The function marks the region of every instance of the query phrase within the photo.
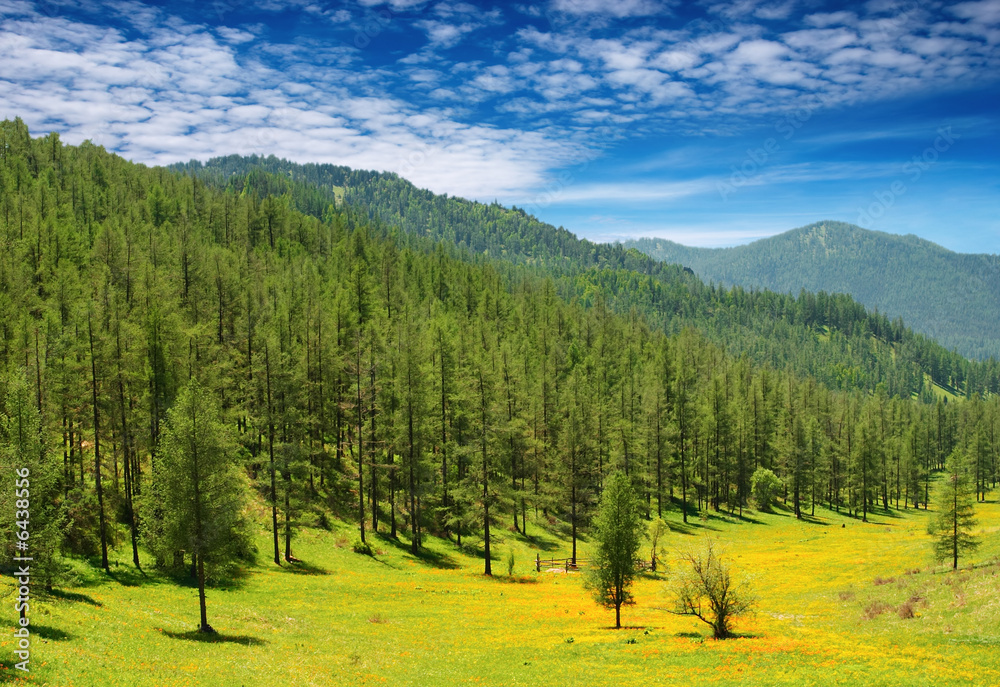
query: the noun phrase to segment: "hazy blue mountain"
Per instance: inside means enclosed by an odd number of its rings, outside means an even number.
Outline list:
[[[901,317],[910,327],[971,358],[1000,357],[1000,256],[985,254],[959,254],[913,235],[903,236],[868,230],[842,222],[824,221],[741,246],[715,249],[686,247],[663,239],[639,239],[625,244],[662,261],[688,266],[703,278],[728,285],[761,288],[798,294],[800,290],[848,293],[868,308],[875,308],[892,318]]]

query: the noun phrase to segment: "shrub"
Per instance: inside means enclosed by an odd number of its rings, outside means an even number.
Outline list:
[[[890,606],[881,600],[873,600],[864,605],[862,616],[866,620],[872,620],[890,609]]]
[[[513,576],[513,572],[515,564],[515,556],[513,550],[509,549],[507,553],[506,559],[506,563],[507,571],[508,576]]]
[[[763,468],[758,468],[751,477],[751,489],[753,497],[758,509],[762,511],[770,511],[772,504],[783,486],[782,482],[771,470]]]
[[[356,540],[354,543],[352,548],[355,553],[371,556],[374,556],[374,551],[369,543]]]
[[[730,569],[716,552],[710,540],[704,552],[683,554],[682,559],[688,565],[673,578],[675,601],[673,613],[681,615],[692,615],[711,626],[716,640],[733,637],[732,626],[735,619],[752,613],[756,600],[747,584],[734,581]]]

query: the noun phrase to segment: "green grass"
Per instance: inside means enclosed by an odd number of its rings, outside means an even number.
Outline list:
[[[868,524],[820,508],[809,522],[797,521],[779,508],[775,514],[747,513],[749,523],[724,515],[694,518],[684,527],[677,512],[669,513],[668,557],[675,568],[677,551],[701,545],[707,534],[721,542],[735,568],[750,576],[760,601],[758,615],[736,627],[745,636],[724,642],[710,640],[707,625],[669,613],[668,575],[644,576],[635,587],[636,605],[623,610],[624,630],[613,630],[613,612],[595,606],[583,588],[581,575],[534,571],[534,556],[565,557],[570,549],[561,523],[529,524],[530,540],[504,530],[505,541],[494,547],[494,579],[482,576],[482,558],[443,539],[428,537],[426,554],[414,558],[405,542],[374,535],[375,558],[353,553],[354,529],[338,522],[333,531],[309,529],[298,538],[294,552],[304,562],[279,568],[263,561],[238,582],[208,591],[209,621],[220,633],[209,640],[197,633],[197,588],[159,572],[138,573],[131,568],[127,550],[115,551],[111,576],[82,561],[73,566],[79,584],[33,603],[32,683],[58,685],[526,685],[572,683],[587,685],[641,684],[798,685],[1000,685],[1000,603],[997,599],[1000,504],[979,504],[984,546],[973,559],[983,566],[952,575],[931,562],[925,512],[877,513]],[[11,681],[12,636],[0,633],[1,681]],[[507,549],[515,551],[515,575],[507,578],[505,560]],[[13,624],[12,603],[3,603],[3,623]],[[910,601],[915,617],[901,618],[899,609]],[[261,532],[262,553],[270,545]]]
[[[345,192],[345,187],[333,185],[335,186],[330,187],[334,194],[334,198],[337,208],[341,206],[344,200]]]

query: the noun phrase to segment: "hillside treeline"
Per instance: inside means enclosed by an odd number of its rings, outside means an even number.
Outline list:
[[[408,237],[425,237],[461,247],[460,255],[490,258],[535,269],[535,273],[554,278],[563,297],[587,299],[594,290],[607,294],[609,306],[625,315],[634,307],[653,325],[675,335],[688,325],[698,328],[706,337],[735,357],[747,352],[755,363],[783,368],[790,364],[797,374],[812,376],[833,388],[873,390],[884,383],[890,395],[924,394],[927,401],[933,398],[924,376],[959,394],[1000,393],[1000,361],[972,362],[878,312],[869,312],[852,297],[839,293],[810,293],[792,289],[798,296],[751,288],[710,286],[677,264],[664,264],[621,244],[596,244],[542,222],[522,210],[464,200],[419,189],[398,176],[331,165],[299,165],[275,158],[230,156],[201,163],[196,161],[172,167],[199,176],[215,187],[279,197],[305,213],[320,217],[336,199],[364,217],[401,229]],[[953,313],[970,308],[965,298],[959,297],[939,326],[954,332],[946,323]],[[923,291],[909,286],[899,297],[930,303]]]
[[[2,426],[3,494],[13,493],[13,466],[29,460],[47,475],[32,497],[59,526],[61,548],[90,556],[127,541],[135,551],[156,536],[157,503],[148,487],[159,469],[165,417],[185,388],[212,395],[241,447],[231,456],[267,505],[276,561],[293,558],[296,529],[335,514],[355,521],[362,541],[371,530],[406,536],[417,551],[423,531],[444,534],[460,544],[489,545],[491,526],[526,531],[544,515],[565,519],[574,534],[586,527],[606,475],[621,469],[633,480],[650,518],[668,509],[739,511],[749,504],[751,476],[760,467],[781,477],[788,507],[804,518],[819,503],[865,517],[873,509],[927,506],[930,476],[954,450],[967,457],[981,495],[995,484],[998,468],[1000,401],[973,394],[968,401],[923,403],[879,386],[841,391],[796,371],[792,360],[781,366],[758,363],[752,351],[736,357],[690,325],[673,334],[655,315],[688,302],[647,274],[598,269],[553,277],[535,267],[471,258],[453,245],[403,233],[351,210],[327,205],[320,217],[298,211],[289,195],[260,195],[247,180],[220,191],[195,176],[129,163],[92,145],[63,146],[55,134],[33,140],[22,122],[0,123],[0,393],[6,418]],[[741,298],[688,281],[682,287],[718,303]],[[659,308],[639,308],[632,291],[661,299]],[[780,318],[772,336],[806,331]],[[3,524],[4,547],[14,546],[14,531]]]

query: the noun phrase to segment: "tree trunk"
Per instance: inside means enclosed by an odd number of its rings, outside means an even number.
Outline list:
[[[199,632],[206,633],[215,633],[215,630],[208,624],[207,617],[207,611],[205,591],[205,579],[203,557],[199,555],[197,560],[199,591],[200,617],[201,622]]]
[[[94,342],[90,312],[88,311],[88,328],[91,358],[94,426],[95,476],[95,486],[98,498],[100,535],[101,543],[102,566],[106,572],[109,572],[109,565],[107,551],[106,520],[104,508],[101,474],[100,444],[99,439],[100,417],[98,399],[96,375],[96,362],[94,350]]]
[[[278,532],[276,484],[276,473],[274,453],[274,425],[269,358],[269,346],[265,342],[265,362],[268,415],[268,436],[270,471],[270,496],[272,511],[273,560],[275,564],[281,566]]]

